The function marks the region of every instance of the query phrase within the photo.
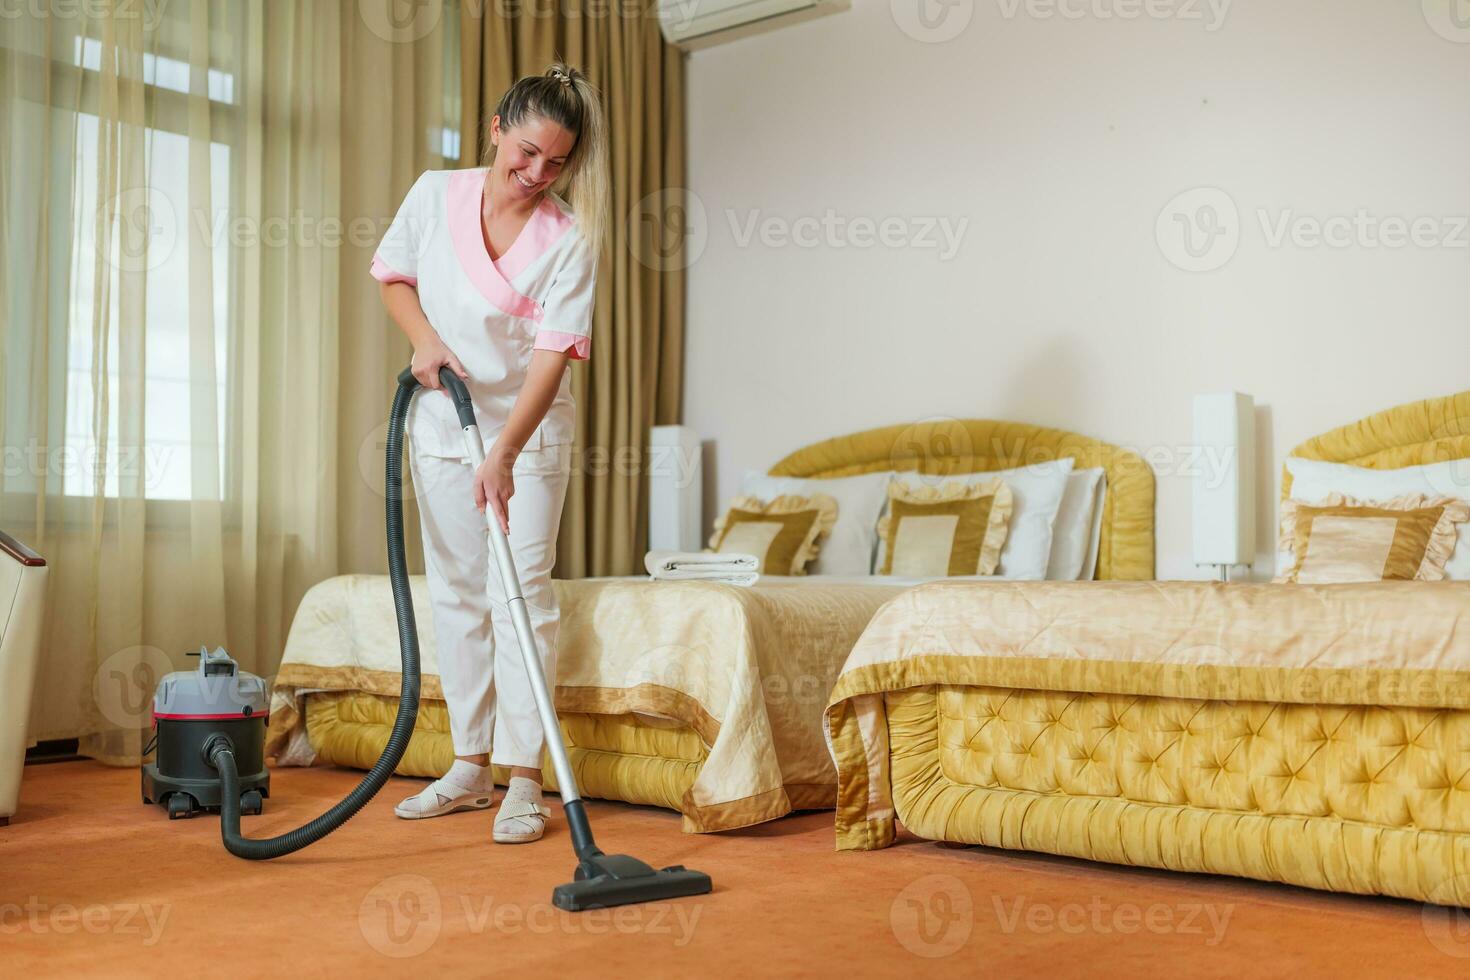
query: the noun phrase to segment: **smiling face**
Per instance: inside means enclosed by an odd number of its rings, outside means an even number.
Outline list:
[[[560,174],[576,142],[576,136],[560,125],[542,117],[530,116],[514,127],[502,128],[500,115],[491,119],[490,130],[491,143],[498,148],[492,168],[494,185],[514,201],[534,197],[550,187]]]

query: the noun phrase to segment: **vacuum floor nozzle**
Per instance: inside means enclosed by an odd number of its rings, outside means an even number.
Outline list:
[[[575,880],[556,887],[553,892],[553,905],[568,911],[578,911],[709,894],[712,890],[712,880],[707,874],[677,865],[657,870],[632,856],[599,854],[583,860],[578,866]]]

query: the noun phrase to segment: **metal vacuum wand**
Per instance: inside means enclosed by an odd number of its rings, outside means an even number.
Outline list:
[[[606,855],[596,846],[567,752],[518,576],[510,543],[487,503],[485,513],[492,546],[527,676],[530,680],[578,863],[573,881],[554,888],[553,905],[572,911],[704,894],[712,890],[711,879],[704,873],[675,866],[658,870],[628,855]],[[485,452],[467,387],[448,367],[440,369],[440,380],[454,401],[468,456],[476,470],[484,462]],[[419,385],[409,368],[399,376],[399,385],[412,388]]]
[[[583,837],[589,845],[592,840],[574,775],[558,726],[546,725],[546,718],[555,719],[556,715],[509,541],[487,502],[485,512],[492,548],[525,667],[543,725],[547,728],[546,741],[561,797],[575,841],[580,847]],[[472,421],[465,425],[465,415],[461,410],[460,415],[465,448],[472,465],[477,471],[486,457],[477,424]],[[457,411],[460,399],[455,395]]]

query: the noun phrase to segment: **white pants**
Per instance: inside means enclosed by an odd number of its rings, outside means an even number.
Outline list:
[[[510,617],[505,593],[490,545],[486,514],[474,507],[473,466],[466,460],[410,453],[410,465],[419,509],[440,676],[448,708],[454,752],[462,756],[490,752],[494,765],[541,768],[545,737]],[[569,476],[570,446],[560,445],[522,451],[513,468],[514,492],[509,503],[509,539],[548,685],[554,688],[559,611],[551,581],[558,529]]]

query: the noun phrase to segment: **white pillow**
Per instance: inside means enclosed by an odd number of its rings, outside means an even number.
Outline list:
[[[1013,496],[1013,512],[995,578],[1010,580],[1041,580],[1046,579],[1056,521],[1075,462],[1069,458],[1031,465],[1010,470],[942,476],[904,472],[894,474],[893,478],[912,486],[938,485],[953,479],[969,485],[999,478],[1011,489]],[[882,568],[884,549],[881,540],[874,568]]]
[[[786,494],[808,496],[814,493],[828,494],[838,502],[837,519],[829,535],[822,541],[817,559],[807,569],[808,575],[870,575],[877,538],[877,523],[887,500],[887,487],[892,474],[887,472],[829,479],[776,477],[749,470],[742,480],[740,492],[767,501]]]
[[[1365,501],[1382,501],[1405,495],[1421,493],[1437,497],[1442,495],[1470,502],[1470,459],[1451,460],[1446,462],[1394,469],[1381,470],[1289,457],[1284,464],[1292,476],[1291,498],[1309,503],[1319,503],[1330,494],[1339,493]],[[1456,548],[1445,568],[1446,578],[1455,581],[1470,581],[1470,522],[1458,526]],[[1291,567],[1292,555],[1286,550],[1278,554],[1277,571]]]
[[[1091,580],[1095,573],[1106,483],[1104,469],[1099,467],[1073,471],[1069,476],[1066,490],[1057,515],[1046,579],[1060,581]]]

